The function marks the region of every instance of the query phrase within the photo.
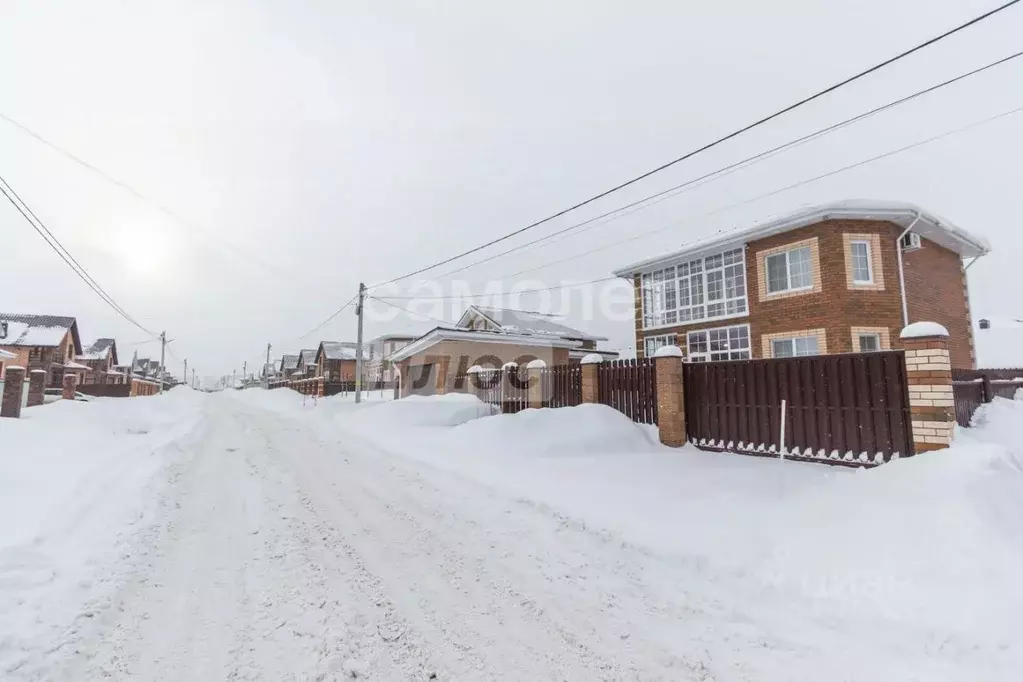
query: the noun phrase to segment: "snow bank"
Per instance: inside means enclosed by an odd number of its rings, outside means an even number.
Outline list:
[[[11,671],[30,657],[43,655],[31,648],[47,638],[41,631],[64,628],[80,614],[95,585],[111,578],[95,572],[119,559],[118,536],[139,522],[152,500],[145,489],[171,459],[165,447],[192,429],[198,420],[204,396],[186,388],[177,388],[161,396],[94,400],[90,402],[63,401],[24,410],[21,419],[0,419],[0,612],[0,670]]]
[[[473,395],[455,393],[435,396],[411,396],[398,401],[383,401],[367,406],[354,414],[349,411],[342,412],[342,417],[348,425],[357,427],[360,431],[373,433],[379,430],[390,430],[407,428],[438,427],[447,427],[459,425],[495,413],[495,407],[482,402]]]
[[[635,453],[661,449],[655,429],[637,424],[623,414],[607,406],[592,404],[560,409],[528,409],[516,414],[502,414],[486,419],[476,419],[460,425],[451,433],[452,444],[485,444],[488,451],[516,455],[524,457],[537,456],[549,457],[582,456],[611,453]]]

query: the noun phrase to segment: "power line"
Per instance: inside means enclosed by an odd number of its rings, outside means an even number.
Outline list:
[[[489,247],[555,219],[632,185],[749,131],[843,87],[963,30],[1017,4],[1021,0],[1011,0],[970,20],[862,71],[730,133],[672,160],[537,221],[478,246],[430,265],[372,286],[371,290],[427,271]]]
[[[809,184],[925,145],[1007,117],[1023,111],[1023,107],[1018,107],[931,137],[815,176],[735,203],[729,204],[701,215],[700,218],[705,218]],[[513,273],[501,276],[498,280],[504,280],[581,258],[650,236],[680,226],[680,221],[674,221],[651,230],[644,230],[625,239]],[[609,277],[576,284],[568,284],[549,288],[493,294],[470,294],[463,296],[435,297],[406,297],[388,296],[383,298],[395,299],[446,300],[453,299],[476,298],[538,292],[610,281],[616,277]],[[682,243],[677,249],[703,242],[711,237],[705,236]],[[740,227],[721,231],[710,236],[715,237],[734,232],[740,232],[747,228]]]
[[[297,339],[299,341],[303,340],[307,337],[320,329],[330,322],[346,309],[354,303],[358,297],[358,295],[354,296],[347,302],[319,324]]]
[[[378,301],[379,302],[403,312],[411,316],[416,316],[447,326],[452,326],[451,322],[420,313],[411,311],[398,305],[376,297],[367,295],[367,298]]]
[[[705,218],[809,184],[922,146],[995,121],[1023,111],[1023,106],[996,115],[890,151],[842,167],[742,201],[727,205],[699,216]],[[673,222],[655,229],[641,232],[628,238],[577,254],[503,276],[499,279],[507,279],[604,251],[678,226],[679,222]],[[703,241],[705,237],[682,245],[683,246]],[[745,228],[736,228],[718,234],[739,231]]]
[[[139,323],[120,306],[99,284],[61,243],[38,217],[25,201],[19,196],[7,180],[0,175],[0,191],[48,245],[74,272],[91,289],[109,306],[122,317],[136,327],[148,334],[155,336],[153,332]]]
[[[286,271],[246,250],[240,248],[219,236],[215,232],[184,217],[172,209],[151,198],[127,183],[114,177],[81,157],[57,145],[25,125],[0,111],[0,119],[4,120],[68,159],[90,171],[109,183],[118,187],[195,233],[199,233],[230,251],[285,278],[292,279],[304,279],[304,277]],[[308,283],[315,284],[309,280],[304,280]]]
[[[581,233],[674,197],[686,190],[717,180],[785,152],[883,112],[1023,56],[1023,50],[914,93],[826,127],[705,174],[683,183],[648,196],[581,222],[566,227],[546,235],[431,278],[428,282],[439,280],[513,253],[550,240],[555,237],[577,230]]]
[[[619,279],[620,278],[612,276],[575,283],[566,283],[550,287],[504,292],[442,296],[393,296],[369,297],[382,302],[390,300],[417,300],[421,301],[444,300],[458,300],[474,298],[482,298],[499,297],[532,293],[537,293],[591,285]]]

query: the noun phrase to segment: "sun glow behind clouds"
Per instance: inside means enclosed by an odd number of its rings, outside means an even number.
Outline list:
[[[169,274],[173,255],[171,244],[166,234],[150,225],[136,223],[132,226],[118,229],[115,233],[112,246],[115,254],[121,264],[133,279],[150,281],[162,278]]]

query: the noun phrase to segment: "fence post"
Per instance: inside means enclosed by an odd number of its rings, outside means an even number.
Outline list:
[[[994,396],[990,376],[986,373],[981,376],[982,382],[982,400],[984,403],[988,403],[992,402]]]
[[[484,369],[479,365],[473,365],[467,370],[466,374],[468,386],[468,393],[477,397],[478,399],[481,392],[478,375]]]
[[[596,353],[592,353],[583,357],[581,361],[581,374],[582,390],[581,403],[599,403],[599,378],[598,371],[600,363],[603,361],[603,357]]]
[[[64,374],[62,380],[62,399],[67,400],[74,400],[77,383],[77,375],[73,373]]]
[[[22,397],[25,369],[18,366],[9,366],[6,370],[3,392],[0,404],[0,417],[11,418],[20,418],[22,403]]]
[[[46,371],[41,369],[36,369],[29,372],[29,389],[27,403],[27,407],[42,405],[44,402],[46,375]]]
[[[954,401],[948,340],[949,333],[945,327],[933,322],[918,322],[905,327],[900,335],[905,351],[913,443],[916,454],[948,447],[951,443],[955,422]]]
[[[544,360],[538,358],[531,361],[527,364],[528,404],[529,408],[544,408],[543,372],[547,366]]]
[[[517,397],[512,377],[515,377],[514,381],[518,381],[518,363],[511,361],[502,365],[501,372],[501,412],[506,413],[507,406]]]
[[[658,428],[660,440],[663,444],[672,447],[681,447],[687,442],[684,406],[684,390],[682,370],[682,351],[678,346],[668,345],[660,347],[654,354],[656,385],[656,396],[658,412]]]

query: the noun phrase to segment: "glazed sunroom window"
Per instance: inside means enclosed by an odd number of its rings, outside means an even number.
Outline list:
[[[647,328],[740,316],[747,313],[746,275],[744,250],[740,248],[697,259],[642,275],[641,282],[643,310],[643,326]]]

